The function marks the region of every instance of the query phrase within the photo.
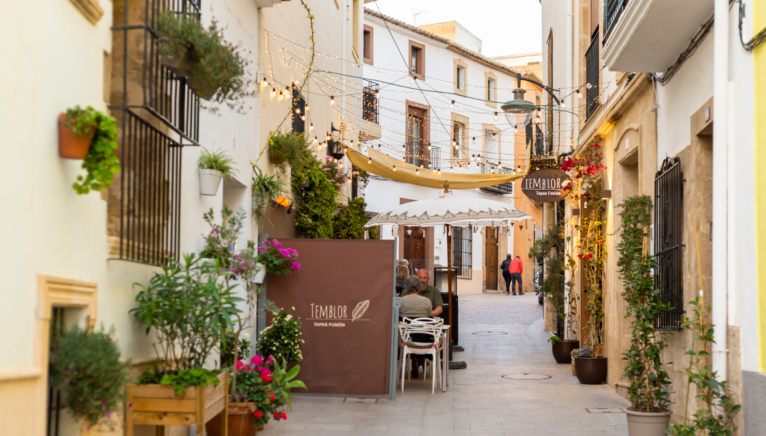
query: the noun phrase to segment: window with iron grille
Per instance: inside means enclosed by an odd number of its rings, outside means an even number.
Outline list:
[[[457,267],[458,274],[458,278],[468,279],[472,279],[472,232],[471,227],[452,227],[453,259],[453,266]]]
[[[294,133],[305,133],[305,107],[306,105],[305,100],[297,88],[293,87],[292,95],[293,101],[292,128]]]
[[[181,167],[182,148],[179,143],[129,110],[123,112],[122,131],[119,217],[119,259],[151,264],[156,264],[165,260],[168,256],[178,259],[180,247],[181,181]]]
[[[599,32],[597,29],[593,36],[591,44],[586,54],[586,82],[592,86],[586,89],[586,118],[593,114],[600,104],[600,75],[599,40],[598,36]]]
[[[429,164],[430,169],[437,171],[441,171],[441,147],[434,146],[430,146],[430,166]]]
[[[363,89],[363,119],[375,123],[379,122],[378,118],[379,116],[378,100],[377,96],[379,92],[379,84],[371,81],[367,81]]]
[[[498,194],[513,194],[513,182],[507,182],[502,184],[480,188],[481,191],[493,193]],[[494,167],[495,173],[499,174],[508,175],[513,174],[512,168],[503,167],[503,168]]]
[[[676,157],[665,159],[655,178],[655,227],[654,231],[655,255],[658,266],[655,277],[656,287],[660,289],[663,300],[672,307],[655,321],[656,328],[662,330],[680,330],[684,311],[682,275],[683,265],[682,223],[683,217],[683,178],[681,170],[680,159]]]
[[[452,150],[452,157],[456,158],[460,158],[460,153],[462,134],[462,128],[461,124],[457,123],[453,123],[453,144],[451,148]]]
[[[620,16],[628,4],[629,0],[604,0],[604,15],[603,20],[604,30],[604,39],[607,39],[615,24],[617,23]]]

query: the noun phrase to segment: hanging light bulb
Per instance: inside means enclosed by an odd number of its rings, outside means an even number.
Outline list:
[[[441,175],[441,171],[439,169],[438,171],[438,175]]]
[[[414,84],[416,79],[413,75],[410,82],[410,84]]]
[[[475,145],[476,145],[476,137],[473,137],[472,140],[472,144]]]
[[[449,106],[450,109],[453,109],[454,107],[455,102],[456,101],[452,100]]]
[[[267,85],[267,81],[265,77],[264,77],[261,82],[261,86],[263,86]]]
[[[450,172],[453,172],[453,167],[450,167]]]
[[[514,133],[518,133],[518,131],[515,125],[514,127]]]
[[[377,98],[375,99],[380,99],[380,92],[376,92],[375,97]]]
[[[335,104],[334,97],[335,96],[331,96],[330,99],[330,104],[333,105]]]
[[[279,92],[278,99],[280,102],[283,98],[283,93],[281,92]]]
[[[416,175],[419,175],[419,169],[416,168]]]
[[[368,164],[371,164],[372,160],[371,158],[368,158]]]
[[[276,92],[275,88],[272,88],[271,95],[272,98],[276,96]]]
[[[562,109],[566,107],[564,100],[562,100],[560,106]]]
[[[582,98],[582,95],[579,89],[577,89],[576,92],[578,96],[578,98]]]
[[[311,123],[309,129],[311,132],[314,128],[313,123]]]
[[[396,167],[394,164],[393,169],[393,171],[396,171]]]
[[[494,120],[497,121],[498,119],[498,114],[496,111],[494,114]]]
[[[305,115],[303,116],[301,116],[301,120],[304,121],[305,121],[306,118]]]
[[[305,106],[305,111],[308,112],[309,110],[309,106],[307,103]]]
[[[297,114],[300,114],[301,112],[300,108],[296,108],[295,111]]]
[[[498,167],[498,169],[502,169],[502,164],[499,164]]]
[[[590,83],[586,83],[586,89],[592,89],[593,85]]]

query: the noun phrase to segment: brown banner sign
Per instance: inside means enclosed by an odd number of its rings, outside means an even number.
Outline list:
[[[305,342],[302,347],[303,360],[298,378],[306,383],[309,393],[348,395],[388,395],[389,385],[394,259],[394,241],[352,240],[280,239],[281,246],[292,248],[299,252],[300,269],[288,276],[267,275],[267,298],[302,320],[302,337]]]
[[[542,202],[555,202],[560,200],[567,196],[570,191],[562,188],[571,183],[570,178],[566,173],[558,169],[549,168],[535,171],[529,174],[521,181],[521,188],[523,193],[532,200]]]

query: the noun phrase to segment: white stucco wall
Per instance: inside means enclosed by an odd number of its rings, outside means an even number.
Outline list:
[[[549,40],[552,36],[553,46],[553,88],[561,90],[556,97],[563,97],[571,93],[577,85],[573,80],[575,73],[572,63],[574,46],[573,37],[575,30],[574,16],[571,3],[575,0],[564,0],[559,2],[544,1],[541,5],[542,19],[541,39],[542,43],[543,84],[548,85],[549,81],[548,73],[549,69],[548,60]],[[568,152],[572,143],[573,131],[572,123],[578,119],[567,112],[559,112],[554,118],[554,147],[558,146],[559,152]],[[570,110],[582,102],[576,101],[577,97],[573,96],[567,99],[566,104]],[[543,96],[543,105],[548,103],[547,96]]]

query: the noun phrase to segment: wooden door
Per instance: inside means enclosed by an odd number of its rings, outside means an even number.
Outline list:
[[[426,268],[426,238],[424,229],[419,227],[405,227],[404,232],[404,258],[409,261],[414,274],[418,269]]]
[[[490,289],[494,290],[498,289],[498,227],[485,227],[485,271],[486,289]]]

